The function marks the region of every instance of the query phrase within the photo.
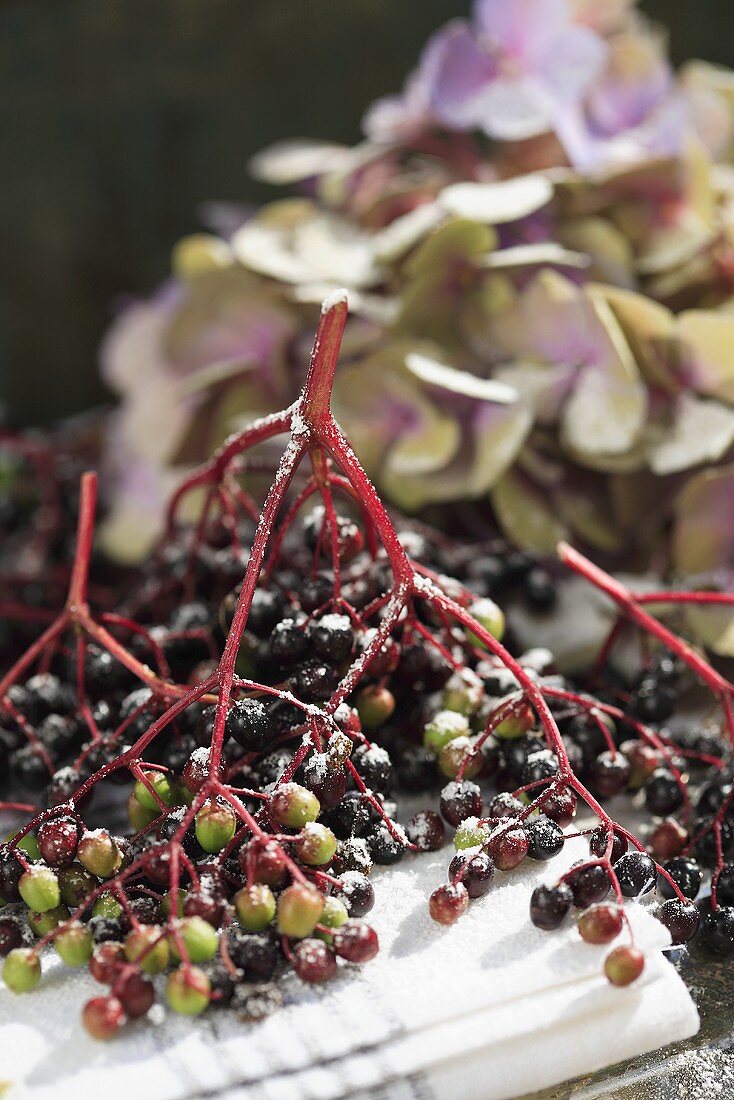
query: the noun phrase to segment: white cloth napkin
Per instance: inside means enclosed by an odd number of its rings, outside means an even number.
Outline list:
[[[503,1100],[577,1076],[694,1034],[699,1026],[696,1009],[680,978],[660,952],[669,943],[665,930],[639,905],[629,907],[635,933],[649,960],[643,978],[625,991],[611,987],[600,972],[606,950],[582,943],[573,923],[558,933],[542,933],[528,922],[528,900],[537,882],[552,881],[587,850],[584,840],[573,839],[549,865],[527,863],[511,874],[498,873],[492,889],[454,928],[442,929],[429,920],[426,900],[431,888],[444,880],[451,849],[409,860],[376,875],[378,901],[369,918],[379,932],[382,950],[377,959],[361,968],[344,968],[337,979],[320,988],[306,987],[293,976],[287,985],[287,1006],[260,1024],[244,1023],[230,1012],[211,1012],[192,1023],[155,1009],[154,1023],[137,1023],[111,1044],[96,1044],[83,1033],[78,1013],[85,998],[101,991],[86,973],[70,973],[48,956],[42,986],[33,995],[14,996],[0,989],[0,1083],[8,1082],[7,1100],[59,1100],[59,1096],[87,1100],[121,1096],[178,1100],[206,1095],[234,1100],[330,1100],[375,1094],[390,1100]]]

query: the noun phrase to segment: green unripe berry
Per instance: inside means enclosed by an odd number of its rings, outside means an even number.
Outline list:
[[[79,922],[75,922],[57,935],[54,941],[54,945],[59,955],[66,965],[70,967],[79,967],[85,965],[91,959],[93,948],[92,936],[88,929]]]
[[[72,909],[77,908],[94,888],[96,883],[92,876],[78,864],[73,864],[67,867],[60,869],[58,873],[61,901]]]
[[[171,893],[167,891],[161,900],[160,907],[160,911],[164,918],[170,917],[171,911]],[[184,903],[188,892],[179,888],[178,893],[177,917],[183,917]]]
[[[125,956],[129,962],[139,962],[141,969],[151,975],[160,973],[168,967],[170,954],[168,942],[159,927],[150,925],[142,925],[129,932],[125,939],[124,946]]]
[[[80,864],[93,875],[102,879],[110,878],[120,869],[122,862],[122,855],[115,841],[106,830],[101,829],[91,832],[86,832],[80,840],[77,851],[77,858]]]
[[[61,900],[59,882],[56,874],[49,867],[34,865],[22,874],[19,883],[19,891],[22,899],[28,907],[38,913],[44,913],[59,906]]]
[[[33,950],[26,948],[16,948],[7,955],[3,966],[2,977],[8,989],[14,993],[21,993],[30,991],[38,986],[41,978],[41,965]]]
[[[189,962],[194,963],[201,963],[210,960],[217,952],[219,940],[216,930],[205,920],[197,915],[181,919],[178,925],[178,931],[188,954]],[[171,952],[175,960],[180,960],[174,936],[170,936],[169,941]]]
[[[235,906],[239,923],[246,929],[250,931],[260,931],[269,926],[275,917],[276,909],[275,897],[270,887],[264,884],[254,884],[238,891],[234,897]]]
[[[165,806],[171,806],[175,800],[175,795],[172,783],[166,774],[155,771],[144,771],[147,782],[153,789]],[[145,809],[155,812],[156,817],[162,812],[160,806],[146,784],[139,779],[134,785],[133,794],[139,805]]]
[[[469,724],[467,719],[464,715],[452,710],[442,710],[435,715],[425,727],[423,737],[424,747],[439,755],[444,746],[457,737],[466,737],[469,732]]]
[[[395,697],[388,688],[377,685],[369,685],[361,690],[356,697],[355,705],[363,728],[369,731],[377,730],[387,722],[394,712],[396,704]]]
[[[345,904],[340,898],[333,896],[329,896],[324,899],[323,909],[319,919],[319,923],[333,929],[339,928],[349,920],[349,913]],[[329,933],[317,931],[313,934],[328,943],[331,943],[333,938]]]
[[[209,853],[216,853],[220,851],[231,841],[235,834],[237,826],[237,817],[230,806],[211,800],[202,806],[196,816],[195,823],[195,830],[197,839],[202,848]]]
[[[138,832],[145,828],[161,814],[159,809],[152,810],[141,805],[134,793],[131,793],[128,800],[127,805],[128,818],[133,829]]]
[[[196,967],[182,965],[168,977],[166,988],[166,998],[172,1010],[180,1014],[192,1016],[201,1014],[209,1005],[211,993],[211,987],[209,979],[203,971]]]
[[[277,904],[277,924],[279,932],[285,935],[297,938],[304,938],[310,935],[319,921],[324,907],[324,897],[316,888],[305,884],[295,883],[280,893]]]
[[[532,709],[526,704],[501,721],[494,731],[496,737],[500,739],[514,739],[522,736],[533,727],[535,721]]]
[[[304,826],[303,832],[296,840],[294,844],[294,850],[301,861],[310,866],[322,866],[330,862],[336,852],[337,844],[337,839],[331,829],[318,822],[310,822]]]
[[[454,845],[457,850],[476,847],[483,845],[489,838],[491,832],[488,826],[480,824],[476,817],[471,817],[466,819],[458,826],[454,838]]]
[[[622,987],[629,985],[638,978],[645,968],[645,961],[643,953],[637,948],[632,945],[623,945],[612,950],[606,958],[604,965],[604,973],[611,984]]]
[[[476,712],[481,705],[484,694],[483,684],[479,677],[471,669],[464,669],[460,672],[455,672],[445,686],[442,695],[442,707],[446,710],[469,716]]]
[[[92,916],[116,919],[122,914],[123,910],[119,901],[112,893],[104,893],[97,898],[93,904],[92,909]]]
[[[463,779],[471,779],[481,772],[483,761],[481,751],[474,755],[474,743],[470,738],[462,736],[452,740],[443,747],[439,755],[439,768],[443,775],[450,779],[455,779],[464,763]]]
[[[70,916],[67,906],[61,905],[55,908],[42,913],[29,911],[27,915],[27,920],[31,929],[37,937],[41,938],[50,932]]]
[[[30,832],[23,837],[17,844],[17,848],[24,852],[30,860],[37,861],[41,859],[41,855],[37,839],[35,832]]]
[[[505,629],[505,617],[501,608],[492,600],[488,598],[483,598],[474,602],[469,608],[469,612],[477,622],[481,626],[498,641],[502,639]],[[472,645],[484,648],[485,644],[476,634],[469,630],[467,630],[467,639]]]
[[[286,783],[276,788],[272,795],[271,808],[274,818],[280,825],[290,828],[301,828],[308,823],[316,820],[320,811],[320,804],[318,799],[311,791],[296,783]]]

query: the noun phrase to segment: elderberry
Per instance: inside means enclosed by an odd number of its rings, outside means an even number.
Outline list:
[[[380,821],[366,838],[370,853],[374,862],[380,865],[389,865],[399,862],[405,854],[405,844],[391,833],[384,821]]]
[[[270,710],[261,700],[253,698],[245,698],[235,702],[228,711],[225,728],[228,735],[249,752],[263,753],[277,736],[277,728]]]
[[[564,843],[564,836],[561,828],[554,822],[543,815],[539,816],[527,822],[526,827],[529,845],[527,853],[530,858],[543,861],[548,860],[562,850]]]
[[[734,864],[726,864],[721,869],[716,881],[716,895],[718,904],[725,906],[734,906]],[[696,891],[700,885],[701,876],[699,871],[698,884]],[[685,895],[692,898],[695,897],[695,893]]]
[[[573,901],[576,908],[584,909],[604,900],[610,891],[611,885],[606,869],[601,864],[591,864],[576,870],[572,870],[568,875],[566,880],[573,894]]]
[[[645,799],[646,805],[650,812],[658,816],[664,817],[675,812],[683,804],[684,798],[683,791],[673,774],[665,768],[658,768],[652,774],[645,785]]]
[[[704,941],[711,950],[717,954],[728,957],[734,954],[734,907],[719,906],[715,909],[711,909],[705,914],[702,924],[702,933]]]
[[[691,900],[695,899],[701,886],[702,872],[695,860],[690,857],[676,856],[666,861],[663,866],[685,897]],[[657,882],[658,893],[665,899],[671,899],[677,896],[665,877],[659,874]],[[725,905],[732,903],[722,897],[721,902]],[[734,889],[730,895],[734,901]]]
[[[607,828],[603,824],[596,827],[589,836],[589,847],[591,854],[602,859],[606,854],[609,835]],[[627,852],[628,843],[625,837],[614,829],[610,859],[613,865]]]
[[[698,930],[700,922],[700,915],[696,906],[692,902],[684,903],[675,897],[664,902],[655,912],[655,916],[670,932],[672,944],[676,945],[688,942],[694,937]]]
[[[268,935],[249,933],[235,926],[227,932],[227,947],[233,963],[242,973],[244,980],[252,982],[270,981],[274,974],[278,960],[278,952],[272,938]]]
[[[619,883],[620,890],[625,897],[637,897],[647,893],[654,888],[656,881],[656,870],[654,861],[644,852],[633,851],[625,854],[614,864],[614,870]]]
[[[491,857],[484,852],[470,853],[458,852],[453,858],[449,866],[449,880],[453,882],[460,882],[465,886],[470,898],[475,899],[485,895],[488,891],[493,880],[495,867]]]
[[[530,915],[532,923],[537,927],[546,930],[553,930],[559,927],[570,910],[574,899],[570,885],[562,882],[553,887],[542,885],[536,887],[531,896],[530,907]]]

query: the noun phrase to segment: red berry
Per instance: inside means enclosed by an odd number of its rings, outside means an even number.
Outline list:
[[[625,945],[615,949],[607,956],[604,966],[604,973],[611,984],[622,987],[630,984],[638,978],[644,969],[644,956],[640,950],[630,945]]]
[[[497,868],[505,871],[512,870],[524,860],[529,850],[529,839],[526,831],[521,824],[512,824],[496,831],[489,840],[487,848]]]
[[[39,827],[37,837],[39,849],[42,857],[49,866],[56,867],[66,866],[72,862],[76,854],[79,840],[79,831],[77,823],[73,818],[65,817],[45,822]]]
[[[350,962],[357,963],[363,963],[375,957],[379,950],[379,941],[376,931],[369,925],[360,921],[348,921],[333,933],[333,944],[336,954]]]
[[[442,925],[450,925],[454,923],[466,912],[469,902],[469,895],[465,886],[461,883],[450,883],[438,887],[431,895],[429,901],[429,911],[433,920]]]
[[[569,825],[575,816],[577,805],[577,798],[574,792],[570,790],[561,790],[550,795],[543,801],[542,811],[546,816],[562,827]]]
[[[122,943],[114,942],[105,942],[100,944],[95,948],[89,964],[89,969],[93,978],[102,984],[111,985],[115,982],[121,971],[127,964]]]
[[[677,821],[673,818],[666,818],[657,825],[649,837],[648,847],[658,862],[662,862],[680,854],[686,845],[689,838],[686,829]]]
[[[308,938],[299,942],[294,949],[293,956],[293,963],[295,971],[302,980],[311,983],[321,983],[332,977],[336,970],[337,964],[334,953],[326,944],[319,940]]]
[[[437,813],[429,810],[424,810],[415,814],[408,823],[406,829],[408,839],[422,851],[436,851],[443,846],[445,839],[445,828],[441,819]]]
[[[240,866],[243,874],[247,875],[250,866],[255,880],[263,884],[273,887],[282,886],[287,876],[287,862],[285,853],[279,844],[275,841],[268,841],[264,843],[253,842],[240,848],[239,858]]]
[[[115,993],[129,1018],[137,1018],[145,1015],[152,1006],[155,1000],[155,990],[152,982],[136,972],[131,972],[122,979],[115,987]]]
[[[126,1019],[123,1007],[120,1001],[114,996],[92,998],[84,1007],[82,1014],[82,1021],[85,1028],[92,1037],[98,1040],[109,1040],[115,1037],[124,1025]]]
[[[585,942],[593,944],[605,944],[610,942],[618,936],[623,926],[623,916],[620,907],[609,905],[594,905],[581,914],[578,921],[578,930]]]

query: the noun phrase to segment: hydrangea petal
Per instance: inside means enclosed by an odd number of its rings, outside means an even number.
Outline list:
[[[429,233],[438,228],[445,219],[446,213],[439,203],[422,203],[407,213],[395,219],[374,237],[373,244],[375,255],[381,263],[393,263],[399,260],[426,237]]]
[[[496,73],[496,64],[486,51],[480,48],[469,27],[463,20],[456,20],[446,28],[447,33],[437,65],[430,90],[430,100],[433,113],[439,121],[450,127],[462,130],[478,128],[481,124],[481,96]]]
[[[481,497],[502,477],[516,459],[532,427],[532,413],[522,405],[500,405],[488,402],[481,404],[469,422],[465,424],[459,450],[451,463],[426,476],[407,479],[398,478],[388,470],[384,479],[385,488],[398,506],[408,511],[414,511],[431,502]]]
[[[686,608],[686,618],[692,633],[697,640],[707,648],[724,657],[734,657],[734,610],[730,607],[707,607],[691,605]]]
[[[550,97],[554,100],[556,107],[562,109],[565,104],[577,102],[602,70],[608,53],[607,44],[591,29],[583,26],[569,24],[558,33],[553,40],[549,39],[547,50],[538,70]]]
[[[518,394],[512,387],[494,379],[483,379],[468,372],[456,369],[428,356],[416,352],[406,355],[406,366],[411,373],[422,382],[460,396],[503,404],[514,403],[518,398]]]
[[[161,369],[165,363],[164,338],[170,315],[169,311],[157,298],[147,302],[137,302],[120,312],[105,335],[100,350],[101,373],[106,383],[119,394],[124,394],[138,386],[149,373]]]
[[[473,102],[477,126],[493,139],[501,141],[522,141],[551,130],[554,114],[554,103],[549,98],[546,89],[540,81],[531,76],[520,75],[516,76],[499,77],[487,84]]]
[[[508,471],[491,489],[491,502],[498,521],[505,535],[514,543],[522,548],[544,554],[553,554],[558,542],[568,537],[568,530],[545,493],[539,491],[514,471]]]
[[[546,425],[552,424],[556,422],[576,378],[576,367],[566,365],[554,365],[529,362],[514,362],[495,368],[494,377],[517,392],[528,407],[532,409],[537,422]]]
[[[351,149],[347,146],[336,143],[306,139],[298,139],[279,142],[269,146],[253,156],[248,163],[248,171],[253,178],[274,185],[289,185],[339,168],[351,160]]]
[[[675,346],[675,318],[671,310],[639,293],[609,286],[593,286],[589,292],[594,296],[599,297],[607,302],[620,325],[637,364],[648,383],[673,393],[678,392],[677,357]]]
[[[502,0],[476,0],[474,11],[475,18],[480,32],[487,37],[491,46],[501,49],[511,56],[531,61],[545,53],[548,41],[569,30],[569,10],[566,0]]]
[[[364,288],[374,285],[381,277],[374,259],[370,237],[347,220],[327,212],[319,211],[313,204],[300,200],[284,200],[270,205],[260,216],[250,220],[233,236],[232,247],[239,261],[251,270],[287,283],[300,283],[319,280],[327,281],[337,286],[345,285]]]
[[[690,394],[683,394],[678,401],[672,424],[663,436],[649,446],[649,461],[652,471],[661,476],[681,471],[706,462],[715,462],[722,458],[734,443],[734,411],[712,399],[702,399]]]
[[[562,437],[565,445],[578,455],[606,456],[625,455],[637,442],[644,423],[647,407],[647,393],[621,329],[611,310],[603,301],[595,300],[593,305],[606,334],[606,346],[604,355],[599,361],[582,369],[576,386],[564,410],[562,425]]]
[[[734,404],[734,314],[701,309],[685,311],[678,316],[678,334],[682,344],[683,368],[693,387],[700,393],[719,397]]]
[[[715,469],[708,469],[690,479],[682,489],[675,501],[675,521],[673,533],[673,553],[675,564],[684,576],[711,572],[717,569],[734,567],[734,463]]]
[[[516,177],[511,180],[483,183],[466,182],[450,185],[439,194],[439,203],[449,214],[492,225],[516,221],[529,216],[548,204],[553,196],[553,185],[546,175],[539,173]]]

